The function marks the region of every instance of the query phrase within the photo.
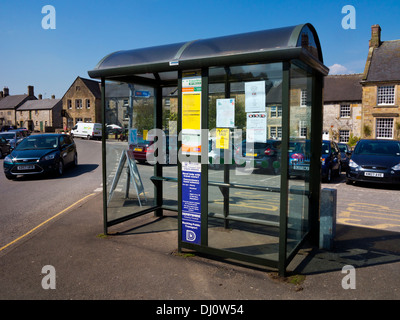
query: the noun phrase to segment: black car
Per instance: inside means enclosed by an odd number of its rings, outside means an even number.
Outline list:
[[[243,141],[241,148],[237,150],[240,154],[239,158],[239,162],[243,165],[248,165],[252,162],[253,167],[263,169],[270,173],[275,174],[280,174],[281,148],[281,140],[276,140],[270,139],[265,142],[258,142],[250,143]]]
[[[5,157],[3,164],[5,176],[9,179],[13,179],[20,175],[26,175],[50,173],[54,173],[61,177],[66,166],[72,165],[77,166],[77,152],[75,143],[69,135],[61,134],[40,134],[38,135],[32,135],[24,139],[9,155]]]
[[[400,142],[393,140],[363,139],[357,142],[357,144],[353,152],[349,163],[349,167],[346,176],[346,183],[350,183],[355,181],[384,183],[400,183]]]
[[[348,171],[347,170],[351,156],[351,151],[349,147],[346,143],[338,143],[338,145],[341,155],[341,160],[342,168],[340,168],[344,171]]]
[[[4,158],[2,157],[10,153],[11,147],[9,142],[4,137],[0,136],[0,158]]]

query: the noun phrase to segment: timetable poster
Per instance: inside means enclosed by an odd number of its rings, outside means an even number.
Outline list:
[[[200,244],[201,242],[201,163],[182,162],[182,241],[191,243]]]

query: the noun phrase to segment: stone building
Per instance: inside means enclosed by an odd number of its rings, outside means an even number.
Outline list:
[[[385,41],[381,41],[381,29],[379,25],[373,25],[371,28],[371,39],[369,43],[369,50],[365,68],[361,81],[363,106],[362,117],[362,138],[396,139],[400,139],[400,120],[399,116],[400,112],[400,40]]]
[[[29,100],[34,100],[38,99],[34,95],[34,86],[28,86],[27,94],[15,95],[9,95],[9,89],[5,87],[0,93],[0,128],[4,126],[12,126],[17,127],[16,110],[18,108],[25,102]]]
[[[78,76],[66,92],[62,98],[62,114],[63,120],[62,125],[64,129],[69,130],[78,122],[86,122],[101,123],[102,119],[101,112],[101,97],[100,82],[88,79],[82,78]]]
[[[362,88],[360,82],[363,74],[351,74],[349,75],[330,75],[325,77],[324,90],[323,132],[325,138],[331,138],[339,142],[348,142],[351,135],[355,137],[360,137],[361,135],[362,92]]]
[[[47,132],[53,132],[57,129],[62,129],[62,119],[61,115],[62,107],[62,99],[55,99],[55,95],[50,99],[42,99],[40,93],[37,100],[29,100],[22,104],[16,111],[16,120],[20,128],[21,127],[25,127],[32,131]]]

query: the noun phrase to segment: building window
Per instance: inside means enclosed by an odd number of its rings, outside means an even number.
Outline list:
[[[282,127],[280,126],[270,126],[269,129],[269,138],[272,139],[281,139],[282,137]]]
[[[307,91],[305,90],[301,90],[301,107],[306,107],[307,105]]]
[[[82,118],[75,118],[75,124],[79,123],[77,122],[82,122],[83,121]]]
[[[307,138],[307,121],[299,121],[299,137],[303,138]]]
[[[349,104],[345,104],[347,105],[340,105],[340,117],[343,118],[349,118],[350,116],[351,109]]]
[[[86,109],[90,109],[90,100],[88,99],[86,99]]]
[[[339,142],[342,142],[347,143],[349,141],[350,131],[348,130],[339,130]]]
[[[376,121],[376,138],[387,139],[392,139],[393,137],[393,131],[394,119],[392,118],[377,118]]]
[[[272,106],[270,109],[270,116],[271,118],[282,117],[282,107],[280,106]]]
[[[67,107],[68,109],[72,109],[72,102],[69,98],[67,101]]]
[[[76,109],[82,109],[82,100],[80,99],[76,99],[75,101],[75,105]]]
[[[125,107],[129,107],[129,100],[128,99],[124,99],[123,102],[123,106]]]
[[[395,99],[395,91],[394,86],[381,86],[379,87],[378,88],[378,105],[394,105]]]
[[[92,122],[92,118],[84,118],[84,122],[87,123],[88,123]]]

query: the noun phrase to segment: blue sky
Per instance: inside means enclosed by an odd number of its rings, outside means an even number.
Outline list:
[[[320,39],[324,57],[324,64],[339,73],[355,73],[363,72],[368,51],[368,44],[371,34],[371,25],[378,24],[382,27],[382,41],[400,39],[400,1],[372,1],[328,0],[312,1],[308,0],[284,1],[248,0],[203,0],[199,1],[159,0],[104,1],[100,0],[0,0],[0,90],[7,86],[12,94],[26,94],[28,84],[35,86],[35,95],[42,94],[45,99],[54,94],[57,98],[61,98],[77,76],[89,78],[87,71],[92,69],[102,57],[114,51],[159,45],[288,26],[310,22],[316,29]],[[47,15],[41,13],[44,5],[52,5],[56,11],[56,29],[42,29],[42,19]],[[354,7],[356,20],[355,29],[343,29],[341,20],[347,15],[342,13],[342,8],[348,4]]]

